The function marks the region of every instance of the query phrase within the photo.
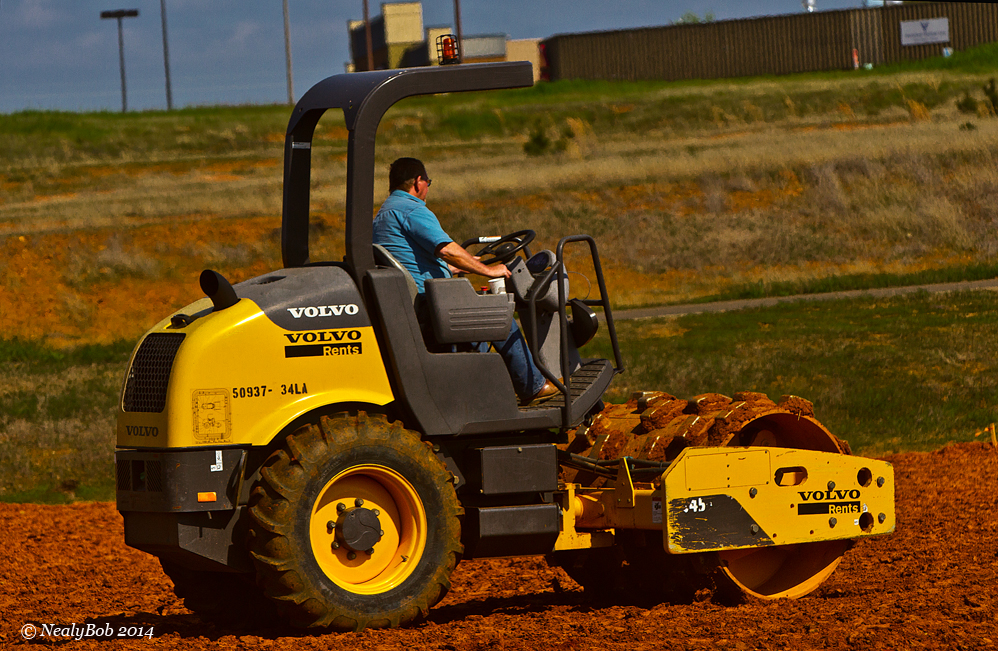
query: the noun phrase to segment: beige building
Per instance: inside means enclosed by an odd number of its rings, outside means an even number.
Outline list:
[[[541,61],[539,45],[541,39],[512,39],[507,41],[506,46],[506,61],[528,61],[532,64],[535,84],[540,79]]]
[[[423,27],[422,7],[421,2],[381,3],[381,15],[371,19],[371,38],[373,54],[374,69],[398,68],[410,65],[420,65],[411,62],[425,52],[426,44]],[[364,20],[353,20],[348,22],[354,71],[367,70],[367,55]]]
[[[371,35],[374,69],[383,69],[433,65],[437,65],[436,41],[439,36],[455,33],[450,25],[424,27],[421,2],[381,3],[381,15],[371,18]],[[539,77],[540,70],[539,39],[525,39],[511,40],[504,33],[463,36],[462,45],[463,62],[470,63],[500,61],[530,61],[533,65],[535,82]],[[348,72],[368,70],[365,28],[363,20],[348,20],[352,60],[346,67]]]

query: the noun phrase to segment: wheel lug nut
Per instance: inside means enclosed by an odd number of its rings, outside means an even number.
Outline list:
[[[380,516],[380,510],[378,509],[374,509],[373,512],[375,516]]]
[[[374,551],[373,547],[369,549],[364,552],[369,556],[373,555]]]
[[[338,503],[336,507],[337,512],[339,513],[343,513],[346,509],[346,505],[342,503]]]
[[[331,548],[334,550],[336,550],[340,548],[340,543],[336,541],[333,541],[331,544]]]
[[[336,525],[334,521],[328,521],[327,524],[327,529],[331,531],[335,529]]]
[[[347,554],[347,559],[350,560],[355,560],[356,558],[356,553],[352,551]]]
[[[355,501],[355,506],[359,507],[363,506],[364,502],[365,501],[361,498],[356,498]]]
[[[383,537],[385,534],[384,530],[382,529],[383,530],[379,530],[379,536]]]

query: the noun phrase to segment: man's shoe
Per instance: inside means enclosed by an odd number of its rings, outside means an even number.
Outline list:
[[[560,390],[555,385],[549,381],[545,381],[544,385],[541,388],[524,406],[533,406],[538,405],[552,398],[556,395],[560,394]]]

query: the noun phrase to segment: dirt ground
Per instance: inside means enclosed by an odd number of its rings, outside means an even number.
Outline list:
[[[453,576],[454,588],[425,623],[410,629],[341,634],[312,635],[285,629],[244,627],[228,629],[204,622],[181,606],[155,558],[124,546],[121,520],[112,503],[84,503],[67,506],[0,504],[0,649],[36,643],[66,649],[129,648],[238,649],[443,649],[451,651],[486,649],[576,650],[591,649],[873,649],[896,648],[967,649],[994,648],[998,639],[998,452],[988,443],[965,443],[930,453],[909,453],[887,457],[896,470],[898,526],[894,535],[864,541],[848,552],[836,573],[813,594],[803,599],[726,607],[710,603],[609,606],[588,600],[577,585],[560,570],[549,568],[541,557],[462,562]],[[26,624],[74,624],[82,631],[89,624],[153,631],[150,638],[106,640],[38,637],[27,643],[20,632]]]

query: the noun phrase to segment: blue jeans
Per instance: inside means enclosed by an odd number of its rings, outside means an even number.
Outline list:
[[[509,334],[505,340],[491,342],[504,361],[509,371],[514,388],[518,396],[523,400],[528,400],[538,393],[545,383],[546,379],[537,367],[523,335],[515,319],[512,322]],[[490,342],[480,342],[473,345],[478,352],[488,352]]]

